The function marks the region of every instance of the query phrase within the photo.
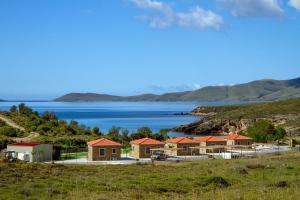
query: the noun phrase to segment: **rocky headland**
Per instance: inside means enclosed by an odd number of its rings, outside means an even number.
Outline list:
[[[191,115],[202,116],[202,119],[196,122],[190,124],[182,125],[173,129],[173,131],[179,132],[183,132],[188,134],[197,135],[226,135],[230,133],[242,133],[247,130],[247,128],[256,122],[260,120],[267,120],[271,122],[276,126],[282,127],[286,130],[289,135],[296,135],[300,134],[300,99],[293,99],[289,100],[267,103],[262,103],[243,105],[215,106],[204,106],[196,108],[190,113]]]

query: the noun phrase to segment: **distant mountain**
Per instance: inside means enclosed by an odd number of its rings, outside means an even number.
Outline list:
[[[274,80],[270,79],[254,81],[248,83],[231,86],[210,86],[206,87],[193,91],[182,92],[172,93],[168,93],[160,95],[150,94],[146,94],[135,96],[117,96],[101,94],[87,93],[71,93],[58,98],[53,101],[69,102],[78,101],[268,101],[283,100],[287,99],[300,97],[300,78],[296,79],[286,80]]]

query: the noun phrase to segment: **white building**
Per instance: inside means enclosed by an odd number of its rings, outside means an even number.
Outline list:
[[[16,152],[17,155],[15,156],[20,160],[22,160],[30,162],[37,162],[50,161],[52,160],[53,150],[53,146],[50,144],[46,144],[28,143],[14,143],[16,144],[11,144],[7,145],[7,151]]]

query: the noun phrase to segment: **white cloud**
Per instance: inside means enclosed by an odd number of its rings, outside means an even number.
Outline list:
[[[299,11],[300,11],[300,0],[289,0],[289,4],[292,8],[293,7]]]
[[[168,8],[168,6],[162,2],[154,0],[129,0],[138,6],[139,7],[145,9],[162,10],[164,10]]]
[[[178,23],[180,26],[189,27],[195,27],[201,29],[212,28],[217,30],[220,29],[221,25],[223,24],[223,20],[222,17],[209,10],[205,10],[197,6],[189,11],[189,12],[182,13],[178,13],[177,15]]]
[[[282,16],[284,12],[280,5],[279,0],[218,0],[218,3],[223,7],[229,10],[233,16],[250,17],[278,17]]]
[[[189,10],[185,12],[177,12],[173,10],[171,6],[167,4],[160,1],[154,0],[129,0],[133,3],[138,7],[152,12],[138,18],[148,22],[151,28],[164,28],[172,26],[177,25],[181,27],[196,28],[200,30],[208,29],[212,29],[219,30],[223,23],[223,18],[217,14],[212,11],[204,9],[198,6]]]
[[[195,84],[194,83],[192,87],[194,88],[191,90],[196,90],[202,88],[202,86],[196,83]]]

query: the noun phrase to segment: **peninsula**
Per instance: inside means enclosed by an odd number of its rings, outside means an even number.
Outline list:
[[[225,135],[231,132],[241,133],[256,122],[260,120],[265,120],[269,121],[275,125],[284,128],[289,135],[295,135],[299,134],[300,128],[300,98],[266,103],[249,104],[243,105],[210,106],[202,106],[194,109],[190,114],[192,115],[203,116],[201,120],[193,123],[177,127],[172,131],[183,132],[190,134],[201,135]]]

